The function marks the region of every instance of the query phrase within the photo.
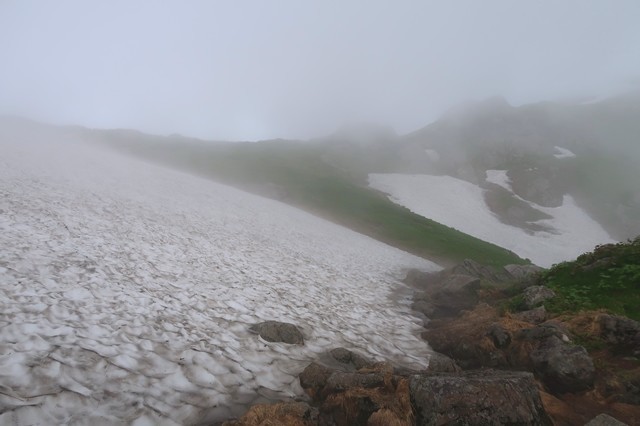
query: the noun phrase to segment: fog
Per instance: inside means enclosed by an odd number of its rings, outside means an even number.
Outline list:
[[[420,128],[460,102],[497,95],[505,96],[512,104],[605,95],[640,86],[640,4],[636,1],[545,1],[529,2],[497,1],[414,2],[358,1],[351,2],[247,1],[240,2],[72,1],[4,1],[0,3],[0,113],[23,115],[57,124],[75,124],[101,128],[133,128],[157,134],[178,133],[207,139],[252,140],[280,137],[307,138],[328,134],[348,122],[373,122],[389,125],[401,134]]]

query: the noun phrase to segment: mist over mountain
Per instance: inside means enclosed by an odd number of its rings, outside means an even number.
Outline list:
[[[545,102],[512,108],[504,99],[495,98],[449,112],[441,119],[404,137],[400,143],[399,154],[406,164],[399,171],[417,173],[448,174],[486,187],[493,211],[504,220],[513,222],[518,214],[526,214],[518,205],[517,196],[545,207],[561,206],[563,195],[569,194],[597,220],[601,223],[614,238],[624,240],[640,233],[640,192],[638,167],[640,163],[640,93],[635,92],[594,102],[572,103]],[[509,195],[504,189],[487,184],[486,170],[505,170],[514,192]],[[432,160],[435,151],[438,157],[437,161]],[[502,205],[495,199],[500,197]]]

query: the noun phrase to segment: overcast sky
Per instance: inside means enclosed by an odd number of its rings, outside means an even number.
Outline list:
[[[108,128],[133,128],[160,134],[178,133],[210,139],[252,140],[276,137],[312,137],[330,133],[343,123],[369,121],[388,124],[402,134],[426,125],[449,108],[466,100],[502,95],[515,104],[580,95],[598,95],[640,85],[640,1],[601,0],[499,1],[302,1],[176,1],[0,0],[0,113],[22,114],[50,122]]]

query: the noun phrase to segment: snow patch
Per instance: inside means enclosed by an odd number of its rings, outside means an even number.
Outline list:
[[[437,265],[291,207],[203,179],[132,159],[85,142],[47,137],[0,137],[0,380],[3,386],[3,404],[12,408],[0,414],[0,424],[125,424],[194,424],[204,415],[220,418],[239,414],[258,398],[278,399],[304,395],[296,376],[319,353],[338,346],[357,348],[375,358],[385,358],[417,369],[427,366],[430,349],[420,337],[421,322],[411,314],[408,304],[400,304],[391,297],[407,269],[439,270]],[[298,324],[305,334],[306,346],[263,343],[247,330],[251,324],[267,320],[279,320]]]
[[[554,147],[557,152],[554,156],[556,158],[560,159],[569,158],[573,158],[577,156],[571,151],[565,148],[559,147],[560,146],[556,146]]]
[[[486,170],[486,181],[500,186],[506,189],[512,193],[512,189],[511,180],[507,174],[508,170]]]
[[[578,207],[571,196],[565,195],[562,206],[555,208],[549,208],[530,203],[535,208],[552,216],[554,218],[534,222],[552,228],[552,232],[541,231],[530,234],[519,228],[502,223],[490,210],[484,200],[484,190],[477,185],[449,176],[386,174],[370,174],[369,179],[370,186],[388,194],[390,199],[418,214],[476,237],[508,249],[540,266],[547,267],[562,261],[573,259],[584,252],[592,250],[595,245],[614,242],[602,227]],[[492,178],[502,183],[506,173],[491,173]]]

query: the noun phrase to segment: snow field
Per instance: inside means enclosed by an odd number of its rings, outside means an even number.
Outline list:
[[[419,368],[427,365],[430,348],[419,336],[421,324],[411,313],[407,303],[396,303],[392,297],[408,267],[436,271],[439,266],[283,204],[247,194],[223,185],[146,163],[67,137],[0,133],[0,424],[185,424],[237,415],[251,403],[303,395],[296,375],[321,352],[340,346],[355,348],[368,355]],[[248,331],[249,325],[268,319],[297,323],[306,337],[306,346],[267,343]]]
[[[562,206],[555,208],[547,208],[528,202],[535,208],[554,217],[534,222],[550,228],[551,232],[542,231],[530,233],[520,228],[502,223],[490,210],[484,200],[484,190],[478,186],[463,180],[447,176],[390,174],[370,174],[369,179],[370,186],[388,194],[390,199],[418,214],[476,237],[508,249],[542,267],[548,267],[555,263],[573,259],[584,252],[592,250],[595,245],[614,242],[603,228],[585,213],[575,202],[571,196],[565,194]],[[511,185],[505,170],[487,171],[487,180],[511,191]]]

